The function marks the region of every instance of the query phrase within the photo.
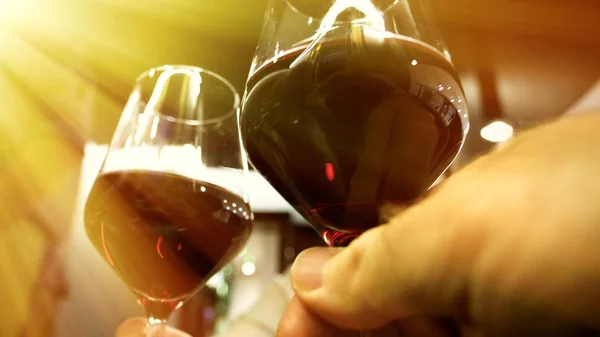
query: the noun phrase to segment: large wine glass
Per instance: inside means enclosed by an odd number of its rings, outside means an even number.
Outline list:
[[[214,274],[234,257],[245,244],[250,234],[252,217],[243,184],[248,163],[242,150],[237,118],[239,96],[228,82],[218,75],[202,69],[188,66],[164,66],[147,71],[138,79],[115,132],[106,157],[86,203],[84,221],[88,237],[102,256],[137,297],[148,316],[147,337],[157,337],[163,334],[167,318],[204,284]]]
[[[385,221],[390,211],[412,203],[431,187],[450,165],[460,150],[468,129],[467,107],[460,82],[448,53],[427,13],[424,0],[372,2],[368,0],[338,0],[334,2],[322,0],[271,0],[248,80],[240,121],[242,136],[251,163],[323,236],[329,245],[344,246],[362,232]]]
[[[467,108],[462,88],[449,54],[428,13],[425,0],[370,1],[366,0],[270,0],[262,32],[251,67],[240,118],[242,137],[251,163],[296,210],[303,215],[330,246],[345,246],[364,231],[387,221],[394,212],[413,203],[429,190],[449,167],[461,149],[468,130]]]

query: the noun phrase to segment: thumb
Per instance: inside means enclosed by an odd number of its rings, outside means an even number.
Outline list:
[[[450,230],[438,225],[443,215],[414,209],[407,211],[388,224],[377,227],[363,234],[344,249],[326,248],[315,248],[305,251],[298,256],[292,268],[292,282],[296,293],[308,309],[333,324],[346,329],[373,329],[378,328],[393,320],[404,318],[416,313],[425,313],[433,315],[444,315],[463,314],[459,306],[464,304],[467,281],[466,272],[467,260],[474,256],[473,247],[467,247],[468,241],[461,240],[461,245],[451,245],[455,240]]]

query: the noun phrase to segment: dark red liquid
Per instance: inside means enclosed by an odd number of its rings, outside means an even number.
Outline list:
[[[401,207],[412,202],[429,189],[455,158],[461,146],[466,127],[458,114],[460,107],[451,101],[463,101],[459,80],[451,63],[438,52],[424,44],[389,36],[381,39],[364,38],[361,43],[340,41],[322,43],[294,66],[290,66],[304,50],[292,51],[265,65],[251,76],[241,119],[242,135],[252,164],[324,237],[330,245],[345,245],[362,232],[387,220],[386,209]],[[449,90],[444,96],[441,90]]]
[[[136,294],[144,306],[157,318],[168,315],[172,309],[192,294],[226,263],[237,254],[245,244],[251,231],[250,211],[248,205],[238,196],[217,186],[205,182],[197,181],[174,174],[145,171],[124,171],[101,175],[95,182],[85,208],[85,224],[87,233],[92,243],[122,279]]]

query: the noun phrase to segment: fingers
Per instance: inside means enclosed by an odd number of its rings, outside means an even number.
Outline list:
[[[452,216],[447,214],[453,207],[452,203],[447,203],[442,207],[436,207],[435,201],[426,201],[406,211],[386,225],[375,228],[363,234],[348,247],[342,250],[323,248],[310,249],[299,255],[292,269],[292,281],[297,295],[310,310],[326,320],[348,329],[371,329],[379,327],[393,320],[407,317],[420,312],[435,315],[461,316],[468,282],[468,269],[481,243],[481,233],[469,230],[457,232],[448,222],[452,222]]]
[[[145,337],[145,333],[147,321],[143,318],[132,318],[125,321],[117,330],[114,337]],[[185,333],[170,327],[167,327],[166,332],[164,337],[192,337]]]
[[[144,332],[146,323],[146,319],[142,318],[132,318],[125,321],[117,330],[114,337],[144,337]]]
[[[321,318],[308,311],[299,299],[294,297],[290,303],[279,324],[276,336],[281,337],[344,337],[349,335],[343,333],[343,331],[322,320]]]
[[[373,331],[366,331],[361,335],[361,331],[351,331],[339,329],[328,323],[319,317],[309,312],[298,298],[294,298],[290,304],[280,323],[276,337],[360,337],[364,336],[373,337],[456,337],[460,336],[457,329],[452,325],[442,320],[434,319],[421,315],[415,315]]]
[[[527,303],[529,311],[546,310],[558,317],[600,327],[596,313],[600,307],[596,287],[581,286],[577,284],[598,284],[600,255],[597,248],[599,211],[597,205],[589,200],[600,200],[597,172],[600,155],[598,148],[600,118],[571,120],[527,132],[502,149],[481,158],[451,177],[432,194],[388,223],[364,233],[344,250],[312,249],[302,253],[297,259],[292,270],[292,283],[298,296],[309,310],[325,320],[348,329],[371,329],[419,313],[435,316],[456,317],[476,326],[497,329],[518,318],[513,315],[515,303]]]
[[[404,337],[460,337],[460,333],[454,324],[450,321],[436,319],[423,315],[415,315],[397,322],[394,326],[396,327],[397,335]],[[383,334],[380,336],[388,336]]]

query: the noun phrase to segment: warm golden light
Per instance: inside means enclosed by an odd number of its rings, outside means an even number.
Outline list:
[[[8,18],[12,15],[15,8],[19,4],[19,0],[0,0],[0,22]]]
[[[0,0],[0,25],[8,24],[13,25],[21,25],[27,22],[33,24],[38,23],[44,23],[41,21],[45,9],[41,8],[45,6],[45,5],[43,0]]]
[[[45,324],[44,311],[50,315],[58,311],[46,297],[36,297],[41,265],[46,263],[43,257],[49,245],[54,245],[71,230],[75,195],[86,142],[106,142],[112,133],[138,75],[150,68],[167,63],[180,63],[206,65],[215,46],[223,56],[231,51],[225,44],[255,38],[253,29],[237,29],[238,33],[232,35],[232,24],[247,27],[249,15],[247,10],[223,7],[223,1],[172,1],[167,3],[163,0],[98,0],[94,1],[0,0],[0,97],[2,104],[0,115],[0,157],[3,161],[0,177],[0,200],[4,202],[0,215],[0,244],[8,253],[1,259],[4,273],[0,273],[0,288],[13,295],[5,299],[5,306],[16,309],[4,313],[0,336],[37,335],[22,332]],[[101,320],[114,312],[112,302],[107,310],[98,303],[86,303],[89,313],[97,318],[99,327],[110,326]],[[70,269],[76,279],[90,279],[88,273],[79,269]],[[127,307],[129,301],[118,302],[116,307]],[[148,129],[158,137],[161,128]],[[216,46],[214,41],[227,40],[222,46]],[[227,62],[214,61],[216,69]],[[81,262],[89,257],[77,256]],[[201,37],[197,36],[200,32],[209,32]]]

